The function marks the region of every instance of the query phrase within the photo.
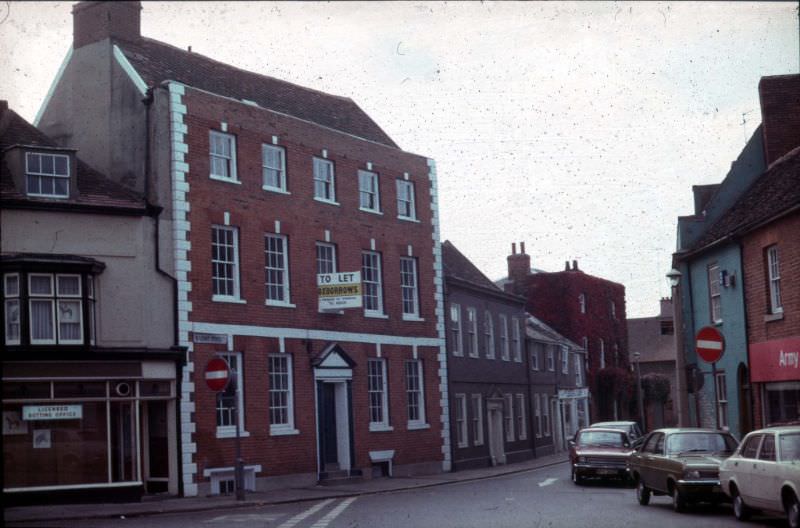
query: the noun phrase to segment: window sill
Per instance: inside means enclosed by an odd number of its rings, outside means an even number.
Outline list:
[[[374,312],[365,312],[363,316],[368,318],[385,319],[389,319],[389,317],[387,314]]]
[[[270,431],[270,436],[286,436],[299,435],[300,431],[294,428],[280,427],[272,428],[271,426]]]
[[[469,354],[468,357],[471,358],[478,359],[480,358],[479,354]]]
[[[216,438],[220,439],[231,438],[236,438],[236,432],[235,428],[231,427],[217,427],[216,434]],[[242,438],[246,438],[250,436],[249,432],[241,430],[239,436]]]
[[[314,200],[318,202],[330,205],[339,206],[341,204],[333,200],[329,200],[317,197],[314,197]]]
[[[220,177],[218,176],[211,175],[208,177],[212,180],[240,185],[243,183],[239,180]]]
[[[780,320],[784,319],[784,314],[781,310],[781,312],[778,312],[764,315],[764,322],[771,322]]]
[[[467,443],[458,443],[457,446],[457,448],[461,449],[469,447],[469,444]]]
[[[358,207],[360,211],[364,212],[381,216],[383,216],[383,212],[379,210],[369,209],[361,207]]]
[[[402,216],[398,216],[397,219],[403,221],[414,223],[422,223],[419,219],[411,217]]]
[[[411,315],[403,314],[402,319],[404,321],[420,322],[424,322],[426,320],[423,318],[418,317],[420,316],[415,315]]]
[[[262,186],[262,190],[273,193],[287,195],[291,195],[291,193],[283,189],[276,188],[272,187]]]
[[[423,430],[430,429],[430,424],[426,423],[414,422],[408,422],[407,427],[408,430]]]
[[[225,296],[214,295],[212,298],[212,302],[230,303],[241,304],[246,304],[245,300],[240,298]]]
[[[271,301],[267,300],[266,302],[265,300],[265,306],[275,307],[288,308],[296,308],[296,305],[292,303],[285,302],[279,301]]]
[[[389,432],[394,431],[394,427],[384,424],[370,423],[369,426],[369,431],[372,432]]]

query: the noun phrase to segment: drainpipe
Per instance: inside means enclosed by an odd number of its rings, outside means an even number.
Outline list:
[[[739,248],[739,268],[740,276],[738,282],[739,287],[742,293],[743,321],[744,326],[745,358],[745,363],[747,370],[748,397],[746,402],[739,401],[739,434],[740,438],[753,429],[752,394],[753,388],[750,379],[749,329],[746,298],[743,255],[743,247],[740,239],[736,238],[736,242]],[[743,428],[741,411],[743,403],[747,406],[745,410],[747,423],[747,432]],[[737,399],[745,395],[739,386],[739,369],[737,365],[736,371],[737,385]]]

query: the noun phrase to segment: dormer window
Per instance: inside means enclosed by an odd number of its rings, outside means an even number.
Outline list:
[[[26,183],[28,196],[56,198],[68,198],[69,193],[70,164],[68,155],[47,153],[26,152]]]

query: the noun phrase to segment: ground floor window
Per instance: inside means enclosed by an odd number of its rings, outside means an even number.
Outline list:
[[[768,383],[764,385],[764,406],[765,426],[786,422],[791,422],[800,420],[800,382],[783,382],[781,383]]]

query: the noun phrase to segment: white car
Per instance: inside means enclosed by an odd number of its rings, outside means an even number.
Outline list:
[[[800,524],[800,426],[781,426],[753,431],[745,437],[734,454],[722,462],[720,469],[720,481],[724,492],[732,498],[735,517],[740,520],[746,520],[754,510],[785,514],[790,528],[798,528]]]

